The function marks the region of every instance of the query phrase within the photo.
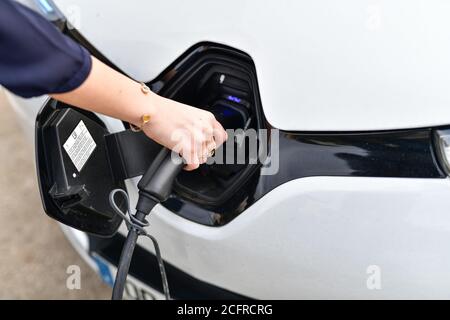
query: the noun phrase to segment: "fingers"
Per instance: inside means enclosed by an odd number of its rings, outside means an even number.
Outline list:
[[[228,137],[227,133],[226,132],[220,123],[216,120],[214,120],[213,125],[213,134],[216,145],[216,148],[220,147],[223,143],[227,141]]]
[[[182,153],[181,153],[186,162],[187,166],[186,165],[185,170],[190,171],[197,170],[202,163],[201,158],[203,147],[204,135],[202,130],[195,129],[190,135],[191,135],[188,140],[189,142],[183,149]]]
[[[214,139],[213,139],[206,143],[206,145],[204,151],[206,156],[206,160],[211,157],[213,157],[215,152],[217,148],[217,145]]]
[[[204,141],[202,142],[206,143],[214,139],[214,129],[213,122],[215,121],[215,117],[213,120],[209,119],[210,123],[206,123],[204,126],[202,130],[204,135]]]
[[[190,171],[195,170],[201,165],[207,162],[209,158],[214,156],[215,151],[217,147],[216,143],[212,137],[209,141],[200,140],[199,138],[193,140],[191,145],[187,147],[183,153],[187,164],[185,170]],[[199,141],[203,141],[200,147],[199,145]]]
[[[186,150],[186,151],[182,153],[183,158],[185,159],[186,165],[184,169],[184,170],[188,171],[192,171],[198,169],[201,163],[200,164],[198,153],[195,151],[190,151]]]
[[[198,169],[200,165],[198,164],[187,164],[184,168],[185,171],[193,171]]]
[[[200,164],[203,164],[207,162],[209,158],[213,157],[217,148],[216,145],[216,144],[213,138],[212,138],[208,141],[203,143],[202,149],[201,151],[199,160]]]
[[[190,171],[198,169],[199,166],[207,162],[209,158],[213,157],[216,150],[219,147],[226,141],[228,137],[226,132],[220,124],[211,113],[208,112],[203,114],[196,122],[195,128],[190,131],[191,138],[188,139],[190,143],[183,148],[182,156],[186,160],[187,164],[185,170]]]

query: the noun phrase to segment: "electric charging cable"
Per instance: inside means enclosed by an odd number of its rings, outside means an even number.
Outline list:
[[[139,197],[136,209],[136,213],[132,216],[128,194],[122,189],[113,190],[110,194],[109,198],[111,205],[115,212],[123,218],[129,231],[121,255],[113,290],[112,300],[122,300],[123,294],[132,258],[137,242],[139,236],[145,236],[151,239],[155,248],[155,252],[158,260],[163,286],[163,288],[166,299],[170,299],[170,295],[167,277],[159,246],[155,238],[148,234],[145,229],[149,224],[146,218],[157,204],[161,203],[167,200],[171,193],[174,180],[182,169],[184,165],[181,157],[164,148],[154,160],[152,164],[140,181],[138,185],[139,193]],[[117,204],[115,196],[120,192],[125,198],[128,210],[127,211],[128,215],[121,210]]]
[[[164,295],[166,300],[171,300],[167,276],[159,245],[156,239],[144,229],[149,226],[148,220],[144,223],[135,219],[131,213],[131,209],[129,199],[127,192],[121,189],[116,189],[111,192],[109,198],[111,206],[118,215],[122,217],[126,224],[129,234],[133,233],[132,239],[136,236],[133,234],[137,234],[136,241],[139,236],[144,236],[149,238],[152,242],[154,247],[157,260],[161,276]],[[134,244],[132,249],[131,247],[132,243],[124,246],[124,250],[128,255],[131,251],[131,256],[123,259],[121,256],[122,268],[119,264],[119,270],[121,270],[125,273],[125,266],[122,264],[128,264],[127,260],[130,259],[131,264],[132,251],[134,251]],[[116,203],[115,197],[119,192],[125,199],[128,215],[121,210]],[[121,282],[125,284],[126,280],[126,275],[125,275],[125,279],[118,281],[116,279],[115,287],[117,283],[118,289],[116,290],[124,292],[123,291]],[[117,277],[123,278],[123,275],[118,274]],[[126,274],[129,273],[126,269]]]

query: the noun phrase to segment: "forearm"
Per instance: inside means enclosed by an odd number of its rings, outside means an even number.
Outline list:
[[[211,113],[206,111],[163,98],[152,92],[145,94],[142,90],[142,85],[113,70],[96,59],[92,57],[92,68],[90,74],[82,85],[73,91],[61,94],[51,94],[52,97],[58,100],[77,107],[109,116],[140,126],[148,137],[160,144],[183,155],[188,165],[185,170],[192,170],[198,168],[199,164],[206,162],[208,156],[227,139],[227,134]],[[142,115],[150,115],[150,121],[144,127],[142,123]]]
[[[147,114],[153,115],[155,110],[158,96],[152,92],[146,95],[141,91],[141,84],[119,73],[105,65],[92,56],[92,69],[87,79],[81,86],[74,90],[63,94],[52,94],[51,96],[58,100],[77,107],[109,116],[138,125],[140,125],[142,115]]]

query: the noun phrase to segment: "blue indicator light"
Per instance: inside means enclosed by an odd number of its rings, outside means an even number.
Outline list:
[[[48,14],[54,12],[54,10],[50,3],[46,0],[38,0],[38,2],[41,8],[46,12],[43,12]]]
[[[228,100],[233,102],[240,103],[241,103],[242,99],[239,98],[231,95],[230,94],[227,98]]]

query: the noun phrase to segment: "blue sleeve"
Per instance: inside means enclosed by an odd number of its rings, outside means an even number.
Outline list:
[[[25,97],[30,97],[53,93],[64,93],[77,88],[85,81],[89,74],[92,66],[90,54],[82,47],[64,35],[54,26],[38,14],[31,10],[11,0],[0,0],[0,84],[16,94]]]

